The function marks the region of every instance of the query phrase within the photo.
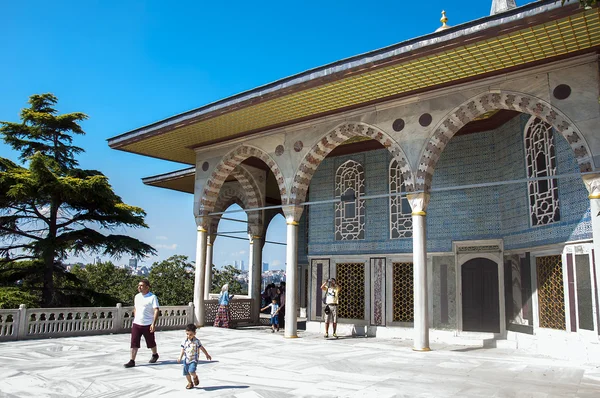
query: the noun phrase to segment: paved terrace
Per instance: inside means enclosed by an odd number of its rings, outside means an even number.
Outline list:
[[[299,339],[284,339],[281,333],[273,334],[265,327],[230,330],[208,327],[200,329],[198,335],[214,360],[201,362],[198,371],[201,386],[189,391],[185,389],[186,382],[176,361],[184,331],[157,332],[160,357],[158,364],[147,364],[151,351],[141,348],[135,369],[123,369],[122,364],[128,360],[129,335],[124,334],[23,341],[0,343],[0,397],[180,397],[190,396],[225,397],[463,397],[600,397],[600,364],[579,364],[527,355],[513,350],[434,345],[429,353],[412,352],[410,340],[352,337],[325,340],[322,336],[301,331]]]

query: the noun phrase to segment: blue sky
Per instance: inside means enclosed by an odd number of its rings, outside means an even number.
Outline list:
[[[0,3],[2,26],[0,37],[0,120],[16,121],[30,94],[52,92],[59,97],[58,109],[61,113],[82,111],[91,118],[82,124],[87,135],[74,142],[87,151],[79,158],[81,167],[101,170],[125,202],[146,209],[149,229],[124,231],[158,248],[158,256],[145,260],[149,263],[177,254],[195,257],[196,231],[192,210],[193,195],[144,186],[141,178],[187,167],[179,164],[113,150],[108,147],[106,139],[147,124],[312,68],[432,32],[440,26],[440,12],[445,9],[451,26],[489,15],[492,0],[436,1],[331,1],[263,2],[141,1],[5,1]],[[215,265],[221,266],[237,260],[248,261],[248,244],[244,241],[218,238],[215,247]],[[285,261],[285,246],[265,245],[263,261],[282,269]],[[267,232],[267,240],[285,241],[285,221],[279,216]],[[16,154],[0,142],[0,156],[16,160]],[[240,223],[222,223],[220,230],[239,231]]]

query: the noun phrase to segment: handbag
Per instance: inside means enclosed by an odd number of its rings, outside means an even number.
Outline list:
[[[331,311],[330,307],[328,306],[330,305],[326,305],[324,309],[325,314],[329,315]]]

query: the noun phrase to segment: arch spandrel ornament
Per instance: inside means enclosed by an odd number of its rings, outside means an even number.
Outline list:
[[[501,109],[512,110],[538,117],[555,128],[567,141],[571,147],[581,172],[586,172],[594,170],[594,165],[590,150],[584,138],[572,121],[559,110],[543,100],[526,94],[516,92],[502,91],[481,94],[467,101],[452,111],[436,126],[432,135],[422,151],[415,178],[416,185],[415,189],[419,191],[430,189],[434,170],[441,154],[453,136],[465,125],[479,116],[490,111]]]
[[[379,128],[363,123],[344,123],[331,130],[318,141],[303,158],[295,174],[290,191],[289,203],[298,205],[306,200],[306,196],[310,182],[319,165],[330,152],[344,142],[351,138],[358,136],[362,136],[370,138],[377,141],[390,151],[393,157],[397,160],[408,191],[414,190],[414,180],[412,171],[410,165],[404,152],[398,143],[390,136]]]

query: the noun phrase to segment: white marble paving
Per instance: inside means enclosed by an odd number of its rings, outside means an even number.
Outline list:
[[[0,343],[0,398],[23,397],[171,397],[192,396],[254,398],[319,397],[524,397],[539,398],[562,397],[600,397],[600,359],[598,364],[582,364],[531,356],[509,349],[478,349],[455,346],[433,345],[431,353],[412,352],[410,340],[376,338],[345,338],[325,340],[321,335],[301,332],[299,339],[284,339],[282,333],[272,334],[265,327],[231,330],[208,327],[200,329],[198,335],[213,358],[213,361],[202,361],[198,368],[201,384],[191,392],[185,389],[186,382],[176,361],[184,331],[159,332],[157,338],[160,357],[158,364],[147,364],[151,351],[141,348],[135,368],[126,369],[121,366],[128,360],[128,335],[109,335]]]

